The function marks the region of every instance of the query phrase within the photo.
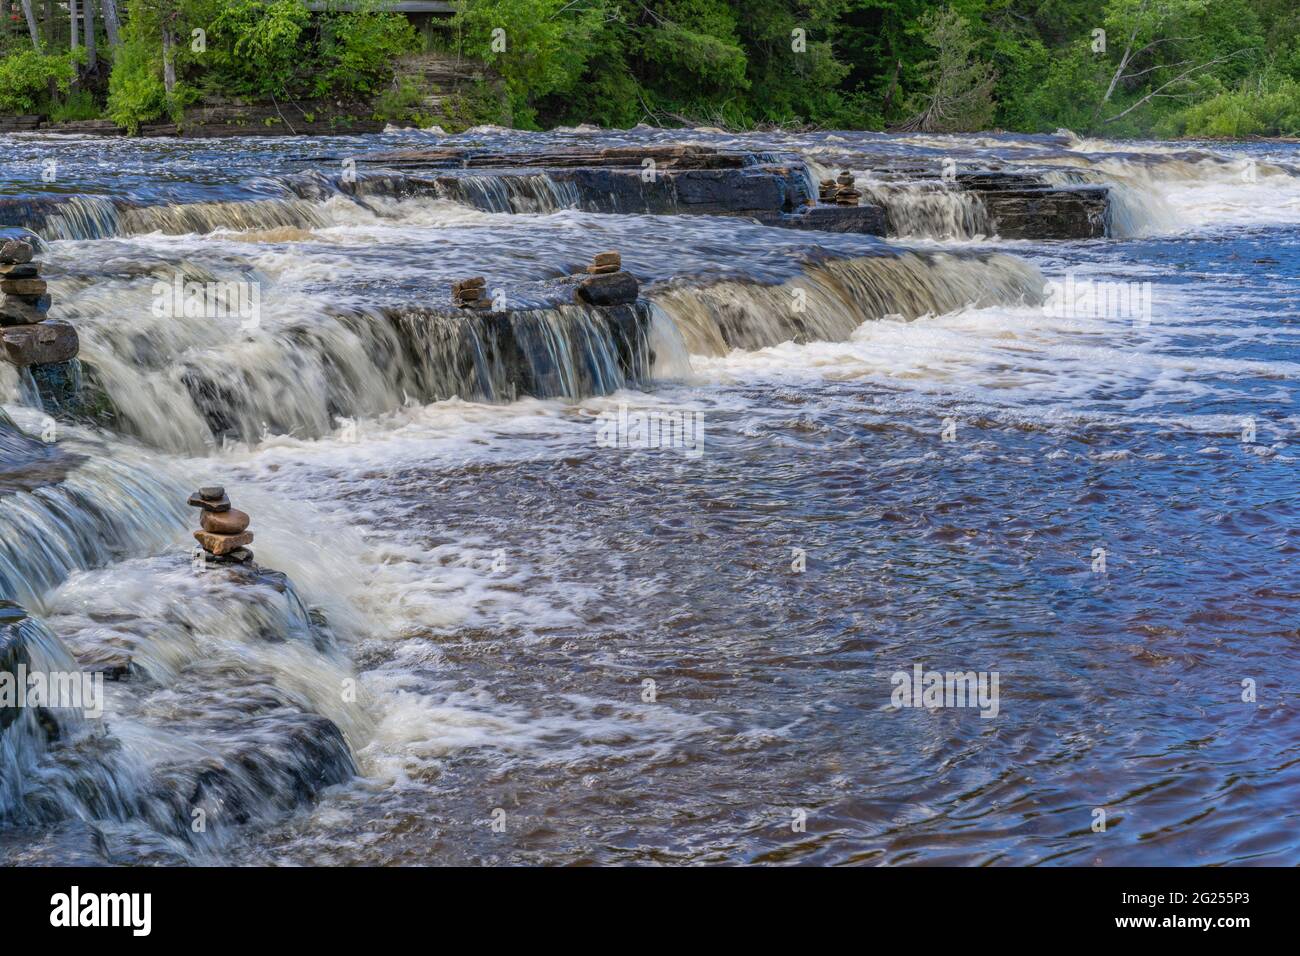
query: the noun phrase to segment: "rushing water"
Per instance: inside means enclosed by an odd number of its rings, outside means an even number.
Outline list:
[[[1296,400],[1300,395],[1300,151],[1289,145],[1116,144],[1065,137],[965,137],[574,130],[535,135],[487,128],[451,138],[401,131],[368,138],[167,142],[12,136],[0,143],[0,223],[29,225],[44,237],[54,313],[77,323],[87,374],[118,410],[104,428],[60,423],[52,443],[28,382],[0,364],[0,625],[22,635],[33,665],[109,672],[103,719],[26,713],[0,732],[0,860],[29,862],[382,864],[675,862],[1189,864],[1300,862],[1296,698],[1300,675]],[[346,157],[447,141],[516,150],[686,140],[795,157],[818,179],[850,167],[863,194],[885,205],[898,240],[781,230],[734,218],[589,213],[561,183],[470,177],[453,187],[411,189],[374,175],[341,189]],[[486,319],[450,323],[422,312],[465,275],[524,286],[569,273],[611,247],[644,285],[650,327],[629,368],[581,306],[519,319],[541,397],[518,397],[495,371]],[[978,201],[916,173],[951,160],[1112,186],[1111,240],[1035,243],[997,240]],[[187,492],[218,480],[252,517],[259,574],[193,570]],[[891,674],[924,669],[998,673],[999,710],[893,708]],[[155,283],[251,281],[261,290],[261,321],[154,315]],[[703,451],[602,448],[597,432],[622,409],[701,413]],[[1151,283],[1149,315],[1060,315],[1041,302],[1045,283]],[[808,304],[797,323],[786,306],[796,290]]]

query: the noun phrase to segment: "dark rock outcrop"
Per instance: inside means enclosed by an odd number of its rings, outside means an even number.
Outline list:
[[[997,236],[1006,239],[1034,239],[1041,240],[1102,238],[1106,236],[1106,219],[1109,189],[1105,186],[1087,185],[1058,186],[1049,183],[1038,175],[998,172],[957,173],[956,182],[964,189],[980,196]]]

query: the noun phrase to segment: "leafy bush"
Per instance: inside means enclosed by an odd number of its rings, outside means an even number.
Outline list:
[[[361,11],[327,14],[321,18],[319,49],[323,67],[316,75],[314,93],[319,96],[347,94],[368,95],[378,91],[393,73],[393,60],[420,47],[418,35],[409,21],[400,14]]]
[[[127,129],[132,136],[138,134],[141,124],[158,119],[167,114],[172,107],[168,100],[162,79],[160,59],[154,57],[154,47],[142,36],[137,24],[134,20],[124,31],[123,44],[117,50],[110,79],[106,113],[116,124]]]
[[[303,67],[304,53],[301,40],[310,16],[303,0],[226,0],[218,6],[209,32],[207,56],[218,88],[226,93],[259,98],[292,95]]]
[[[29,114],[48,104],[51,80],[59,92],[66,94],[76,74],[76,66],[85,57],[82,51],[59,54],[43,54],[33,49],[25,49],[0,59],[0,112],[7,113]]]
[[[1262,82],[1253,87],[1224,92],[1188,108],[1178,116],[1169,131],[1178,134],[1195,137],[1300,136],[1300,83],[1288,78],[1270,82]]]

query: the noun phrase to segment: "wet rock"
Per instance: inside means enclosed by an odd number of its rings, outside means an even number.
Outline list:
[[[63,362],[34,365],[28,369],[46,411],[55,417],[70,418],[89,418],[87,402],[89,395],[84,389],[81,363],[74,358]]]
[[[11,295],[4,295],[0,300],[0,326],[8,326],[39,323],[45,319],[51,304],[51,299],[49,295],[22,297]]]
[[[0,263],[0,277],[7,279],[18,279],[33,278],[39,275],[39,264],[34,262],[19,264],[10,264]]]
[[[75,328],[67,322],[47,320],[35,324],[6,326],[0,330],[5,355],[10,362],[21,367],[66,362],[77,357],[79,347],[79,340]]]
[[[194,536],[204,550],[212,554],[223,556],[252,543],[254,537],[252,531],[246,531],[234,535],[218,534],[200,530],[194,532]]]
[[[597,306],[610,306],[632,304],[639,296],[639,284],[634,276],[626,272],[618,271],[605,275],[595,275],[582,281],[575,291],[575,299],[580,302]]]
[[[229,498],[225,496],[223,491],[222,496],[214,500],[205,499],[200,492],[190,495],[187,501],[188,506],[201,508],[206,512],[220,513],[230,510],[231,504]]]
[[[203,530],[215,535],[238,535],[246,530],[250,522],[249,515],[239,510],[232,508],[222,512],[206,511],[201,512],[201,525]]]
[[[202,500],[212,502],[219,501],[226,497],[226,493],[224,487],[220,486],[204,486],[199,489],[198,495]]]
[[[476,289],[480,290],[486,287],[486,279],[482,276],[478,276],[454,282],[452,286],[453,294],[459,295],[463,292]]]
[[[47,288],[47,283],[42,279],[30,277],[11,277],[7,275],[0,279],[0,292],[11,295],[39,297],[45,295]]]
[[[593,264],[587,268],[586,273],[593,275],[605,275],[619,272],[621,267],[615,264],[603,265]]]
[[[452,283],[453,300],[458,307],[465,308],[484,308],[489,307],[490,303],[484,300],[486,283],[485,277],[479,276]]]
[[[35,251],[32,244],[25,239],[13,238],[0,242],[0,264],[22,264],[31,262]]]
[[[819,205],[805,208],[797,213],[772,216],[760,219],[766,225],[794,229],[882,236],[887,235],[887,220],[885,212],[881,207],[873,205]]]

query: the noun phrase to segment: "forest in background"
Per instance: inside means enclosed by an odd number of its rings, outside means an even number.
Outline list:
[[[277,103],[311,99],[367,100],[381,119],[454,128],[506,119],[531,129],[585,123],[623,127],[637,124],[898,129],[953,132],[992,128],[1045,133],[1061,128],[1109,137],[1300,135],[1300,5],[1293,0],[756,0],[463,0],[456,15],[422,38],[403,15],[384,11],[382,0],[330,5],[314,12],[297,0],[5,0],[0,50],[0,113],[44,112],[58,120],[107,116],[129,129],[215,97]],[[501,82],[463,92],[452,111],[422,112],[422,92],[393,69],[399,57],[429,47],[489,65]]]

